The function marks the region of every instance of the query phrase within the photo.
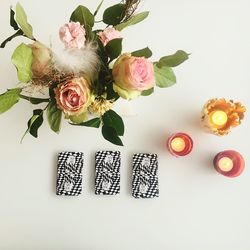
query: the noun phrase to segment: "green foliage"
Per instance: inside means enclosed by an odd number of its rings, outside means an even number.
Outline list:
[[[8,42],[9,42],[14,38],[20,36],[24,35],[23,34],[23,32],[20,28],[18,31],[6,39],[1,43],[0,48],[4,48]]]
[[[108,83],[106,90],[107,96],[107,100],[115,100],[119,99],[120,96],[119,96],[117,92],[115,92],[113,88],[113,84],[111,82],[109,85]]]
[[[21,94],[18,96],[21,96],[19,97],[28,101],[32,104],[36,105],[42,103],[48,102],[51,100],[48,98],[38,98],[22,95]]]
[[[96,16],[100,9],[104,1],[105,0],[101,0],[101,1],[97,7],[96,11],[94,12],[94,16]]]
[[[87,7],[80,5],[73,11],[73,12],[70,18],[70,21],[76,22],[80,22],[81,25],[84,25],[85,29],[88,26],[93,27],[94,25],[94,17],[93,15]]]
[[[86,37],[88,40],[92,40],[92,28],[94,25],[94,16],[87,7],[80,5],[74,10],[70,18],[70,21],[76,22],[80,22],[81,25],[85,25],[84,26],[86,33]]]
[[[160,68],[164,66],[173,67],[175,67],[179,65],[185,61],[189,58],[189,53],[188,55],[185,51],[179,50],[175,53],[175,54],[167,56],[161,58],[157,64],[158,67]]]
[[[19,25],[20,26],[22,31],[23,31],[24,35],[31,39],[34,39],[33,34],[33,30],[32,26],[28,23],[27,18],[27,16],[23,8],[20,3],[17,3],[16,8],[16,21]]]
[[[123,144],[121,140],[117,134],[115,129],[112,127],[108,127],[110,126],[103,125],[102,128],[102,134],[105,139],[114,144],[119,146],[123,146]]]
[[[34,137],[37,138],[38,136],[38,130],[43,123],[43,110],[39,109],[35,109],[37,110],[33,110],[33,115],[28,122],[27,127],[28,125],[28,127],[21,140],[22,141],[26,134],[29,133]]]
[[[1,114],[7,111],[19,101],[19,94],[20,94],[22,90],[19,88],[14,88],[16,89],[11,89],[0,95],[0,114]]]
[[[148,96],[152,94],[153,92],[154,94],[154,88],[150,88],[152,89],[145,90],[141,92],[141,95],[144,96]]]
[[[103,22],[109,25],[113,25],[114,26],[120,23],[122,20],[124,16],[124,4],[117,4],[108,8],[104,11],[103,18]]]
[[[116,25],[115,28],[119,31],[120,31],[129,26],[134,25],[144,20],[149,14],[149,12],[147,11],[143,12],[142,12],[135,15],[130,18],[129,20],[122,23]]]
[[[50,127],[54,132],[58,133],[60,130],[62,116],[62,112],[57,106],[56,101],[57,100],[53,99],[49,102],[47,109],[47,117]]]
[[[117,135],[122,136],[124,135],[124,124],[122,118],[115,112],[116,111],[110,110],[106,112],[105,113],[102,117],[103,123],[103,124],[109,127],[110,127],[114,128],[117,134]]]
[[[18,30],[19,28],[19,27],[16,21],[15,20],[14,15],[15,17],[15,13],[13,9],[11,7],[10,10],[10,22],[11,28],[12,26],[14,30]]]
[[[147,47],[145,48],[143,48],[143,49],[132,52],[131,55],[137,57],[141,57],[150,58],[152,55],[152,51]]]
[[[164,66],[160,68],[156,65],[154,65],[154,69],[156,84],[159,87],[164,88],[169,87],[175,84],[176,82],[176,77],[173,71],[170,67]]]
[[[70,123],[72,125],[79,126],[83,126],[90,127],[99,128],[101,124],[101,119],[99,118],[94,118],[85,122],[79,123],[78,124]]]
[[[110,59],[110,61],[114,60],[116,58],[121,54],[122,50],[122,38],[117,38],[119,39],[114,39],[109,42],[106,46],[106,51]]]
[[[32,78],[32,69],[31,69],[33,57],[32,53],[32,49],[28,46],[26,44],[22,43],[16,48],[12,56],[12,62],[15,66],[17,70],[19,82],[20,81],[24,83],[25,83],[29,82]]]

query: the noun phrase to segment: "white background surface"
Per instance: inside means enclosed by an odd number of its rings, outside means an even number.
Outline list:
[[[124,51],[131,51],[148,46],[154,51],[153,60],[182,48],[192,54],[189,60],[176,69],[178,84],[168,89],[157,89],[156,93],[149,97],[141,97],[132,104],[138,116],[124,118],[126,129],[123,149],[114,146],[102,139],[100,131],[90,128],[72,127],[64,122],[60,135],[55,134],[49,130],[47,124],[39,130],[39,140],[27,135],[22,145],[19,142],[32,111],[32,106],[24,101],[0,117],[0,249],[37,249],[146,250],[201,250],[250,250],[250,221],[249,118],[248,113],[242,125],[234,130],[230,135],[220,138],[203,132],[199,123],[200,110],[207,100],[214,97],[225,97],[240,101],[250,108],[250,18],[249,14],[250,2],[242,0],[212,0],[208,1],[192,0],[145,0],[141,6],[141,10],[151,10],[151,16],[141,24],[124,30]],[[49,45],[50,37],[54,47],[61,45],[57,36],[58,28],[67,21],[71,13],[78,4],[84,4],[94,10],[99,1],[95,0],[77,1],[37,1],[21,0],[22,4],[26,10],[30,22],[33,26],[35,37]],[[159,154],[159,172],[160,194],[159,199],[138,200],[131,197],[131,163],[132,155],[137,152],[151,152]],[[63,150],[72,150],[83,151],[85,155],[83,194],[78,197],[57,197],[55,193],[57,154]],[[94,191],[94,152],[101,149],[122,150],[121,183],[121,194],[113,197],[95,196]],[[233,149],[242,153],[246,161],[246,169],[242,176],[232,179],[221,176],[213,169],[212,160],[215,154],[224,149]],[[193,154],[185,158],[177,159],[171,156],[165,149],[165,141],[171,132],[182,131],[191,134],[195,142]],[[23,39],[19,38],[0,51],[0,91],[13,86],[17,81],[15,69],[10,62],[12,51]],[[1,14],[0,18],[1,26],[0,41],[4,39],[13,32],[9,26],[9,7],[14,1],[5,0],[0,3]],[[105,5],[117,2],[107,0]]]

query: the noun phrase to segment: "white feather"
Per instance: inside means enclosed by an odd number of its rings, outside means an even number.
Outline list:
[[[75,48],[69,49],[64,49],[63,51],[58,54],[53,53],[53,61],[55,69],[63,73],[77,75],[84,74],[88,75],[92,80],[94,77],[99,69],[100,64],[100,60],[96,52],[96,48],[93,44],[89,43],[90,44],[86,44],[84,48],[80,49]]]

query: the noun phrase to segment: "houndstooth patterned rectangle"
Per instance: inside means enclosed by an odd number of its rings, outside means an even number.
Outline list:
[[[95,157],[95,164],[96,168],[95,179],[95,194],[100,195],[100,194],[105,195],[114,195],[120,193],[120,152],[118,151],[97,151]]]
[[[140,153],[138,154],[134,154],[133,159],[133,172],[132,189],[132,193],[133,197],[138,198],[150,198],[157,197],[159,196],[158,179],[158,162],[157,155],[155,154],[144,154]]]
[[[82,190],[82,176],[83,160],[83,156],[84,156],[82,152],[61,152],[58,156],[57,180],[56,194],[59,195],[77,196],[77,195],[81,194]]]

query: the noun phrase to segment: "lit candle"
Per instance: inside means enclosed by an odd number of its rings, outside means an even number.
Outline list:
[[[244,113],[246,112],[246,108],[239,102],[235,102],[232,100],[227,100],[223,98],[217,99],[216,97],[215,99],[211,99],[207,101],[202,110],[202,114],[201,119],[204,129],[208,132],[220,136],[227,135],[232,129],[241,124],[241,122],[244,118]]]
[[[213,162],[214,162],[214,166],[216,170],[216,171],[225,176],[230,177],[236,177],[240,175],[243,171],[245,166],[245,164],[243,156],[239,153],[235,151],[231,150],[227,150],[221,152],[216,155]]]
[[[185,133],[175,133],[168,138],[167,143],[167,148],[171,154],[177,157],[180,156],[184,156],[188,154],[192,151],[193,145],[193,141],[191,137]]]
[[[216,127],[217,128],[221,128],[225,126],[227,122],[228,118],[226,112],[225,112],[221,110],[216,110],[218,111],[213,111],[209,116],[209,121],[211,124],[212,125]]]

